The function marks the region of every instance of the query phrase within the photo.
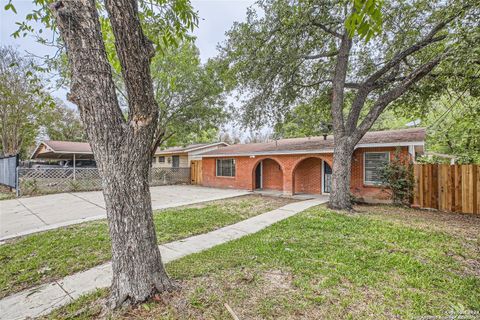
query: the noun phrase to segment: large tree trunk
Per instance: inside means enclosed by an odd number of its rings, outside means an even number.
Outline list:
[[[350,195],[351,167],[351,163],[354,147],[350,145],[345,137],[335,143],[334,155],[332,173],[332,189],[329,200],[329,207],[333,209],[346,210],[350,210],[352,207]]]
[[[71,74],[71,90],[67,98],[79,107],[83,123],[101,176],[112,245],[113,280],[111,290],[111,307],[117,307],[126,302],[135,304],[146,300],[156,292],[171,289],[172,285],[163,266],[157,242],[153,220],[148,179],[148,175],[151,162],[151,150],[158,117],[158,107],[154,99],[149,66],[154,53],[153,44],[144,36],[139,20],[136,0],[106,0],[105,4],[115,38],[116,51],[122,67],[122,73],[129,99],[129,108],[128,119],[125,118],[119,106],[102,36],[95,0],[63,0],[52,4],[52,10],[66,48]]]
[[[106,202],[112,246],[112,259],[113,277],[111,295],[111,300],[115,306],[125,301],[135,304],[146,300],[154,293],[172,289],[172,284],[164,269],[158,248],[152,213],[150,192],[148,182],[148,176],[150,165],[150,152],[138,153],[138,149],[130,151],[125,149],[114,158],[114,162],[102,165],[104,181],[104,194]]]

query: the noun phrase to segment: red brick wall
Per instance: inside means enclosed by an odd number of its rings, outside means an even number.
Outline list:
[[[266,159],[262,161],[263,165],[262,170],[263,178],[262,185],[263,189],[270,190],[283,190],[283,173],[281,167],[279,163],[271,159]]]
[[[294,192],[311,193],[320,193],[321,189],[321,161],[323,158],[331,167],[333,160],[333,154],[306,154],[302,155],[281,155],[269,157],[235,157],[236,161],[236,177],[216,177],[215,172],[215,158],[203,158],[203,185],[211,187],[232,188],[254,190],[255,167],[260,161],[264,160],[264,189],[282,190],[286,193],[291,194]],[[351,191],[355,196],[366,200],[371,199],[389,199],[389,194],[380,187],[363,185],[363,153],[374,151],[390,151],[390,157],[393,158],[395,153],[396,147],[389,147],[387,148],[366,148],[358,149],[353,153],[352,162]],[[402,155],[408,156],[408,147],[401,147]],[[283,173],[283,180],[278,176],[278,165]]]
[[[321,170],[322,160],[318,158],[307,158],[298,164],[295,170],[294,175],[294,193],[321,194]]]
[[[396,149],[395,147],[384,147],[382,148],[363,148],[355,150],[355,151],[352,157],[351,189],[351,191],[354,195],[362,200],[368,200],[373,199],[386,200],[390,198],[389,192],[381,187],[376,186],[364,185],[364,152],[381,152],[386,151],[390,152],[390,159],[393,159],[395,155]],[[400,151],[402,156],[408,158],[409,153],[407,147],[401,147]]]

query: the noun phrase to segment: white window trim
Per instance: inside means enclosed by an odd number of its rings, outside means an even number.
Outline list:
[[[235,158],[218,158],[220,159],[215,159],[215,173],[216,177],[234,178],[236,175],[236,162]],[[233,160],[233,165],[235,172],[235,174],[231,176],[227,176],[221,175],[218,174],[218,161],[222,161],[220,160]]]
[[[366,156],[364,155],[373,153],[376,154],[381,153],[388,154],[387,160],[388,158],[388,163],[390,163],[390,151],[371,151],[369,152],[364,152],[363,155],[363,184],[369,186],[379,186],[383,185],[381,183],[377,183],[370,181],[366,181],[366,168],[365,164],[366,160]]]

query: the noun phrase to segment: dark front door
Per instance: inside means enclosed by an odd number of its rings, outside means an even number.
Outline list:
[[[172,156],[172,167],[174,168],[178,168],[179,166],[179,156]]]
[[[257,166],[255,172],[255,189],[261,189],[262,187],[262,163],[260,162]]]
[[[329,166],[327,162],[323,161],[323,193],[329,193],[331,192],[332,174],[332,170],[330,166]]]

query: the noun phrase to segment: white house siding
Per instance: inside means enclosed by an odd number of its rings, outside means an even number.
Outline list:
[[[165,159],[165,162],[161,163],[159,162],[160,154],[156,154],[153,160],[152,166],[158,168],[171,168],[173,163],[172,157],[173,155],[172,154],[166,155],[164,155]],[[190,167],[190,163],[187,155],[180,155],[179,158],[179,167]]]
[[[191,161],[194,160],[202,160],[201,154],[210,151],[215,150],[221,147],[224,147],[224,145],[216,145],[204,148],[203,148],[189,152],[188,155],[180,155],[179,163],[179,167],[190,167]],[[161,163],[159,162],[159,158],[163,154],[156,154],[153,160],[152,166],[158,168],[172,168],[172,157],[174,154],[163,155],[165,158],[165,162]]]

